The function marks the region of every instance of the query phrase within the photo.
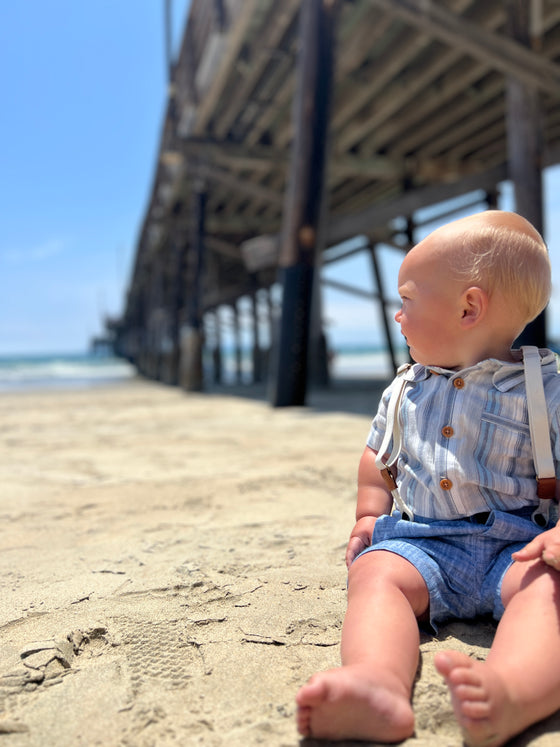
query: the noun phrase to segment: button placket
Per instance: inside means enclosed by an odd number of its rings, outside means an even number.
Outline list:
[[[455,433],[454,428],[449,424],[443,426],[440,432],[445,439],[449,439],[453,437]],[[451,490],[453,486],[453,482],[447,477],[442,477],[439,482],[440,488],[445,491]],[[456,390],[462,390],[465,386],[465,382],[462,377],[458,377],[452,380],[453,386]],[[442,449],[447,449],[443,445],[442,443]]]

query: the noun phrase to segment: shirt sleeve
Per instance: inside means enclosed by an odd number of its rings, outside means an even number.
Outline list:
[[[545,375],[543,370],[543,383],[544,383],[550,429],[550,435],[556,479],[560,481],[560,374],[556,371],[551,375]],[[554,361],[554,367],[556,367],[556,361]]]
[[[551,413],[549,409],[550,425],[550,431],[554,463],[555,467],[556,478],[560,480],[560,405],[558,405]]]
[[[378,452],[383,440],[386,428],[388,405],[393,387],[395,386],[396,378],[383,393],[377,412],[372,422],[366,445],[373,450]],[[389,452],[391,447],[389,443]]]

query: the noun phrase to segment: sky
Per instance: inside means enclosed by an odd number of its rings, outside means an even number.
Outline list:
[[[4,101],[0,124],[0,354],[86,351],[91,337],[101,331],[103,315],[121,313],[136,241],[150,192],[167,92],[164,0],[25,0],[3,3],[0,12],[0,66]],[[190,0],[172,0],[174,41],[176,50]]]
[[[3,74],[3,109],[0,124],[0,355],[85,352],[92,337],[102,332],[104,315],[118,316],[122,312],[138,234],[151,188],[167,92],[164,19],[165,0],[27,0],[4,3],[0,14],[0,68]],[[324,295],[328,333],[334,345],[379,343],[381,323],[371,303],[327,289]],[[546,222],[545,233],[551,254],[555,287],[549,318],[550,334],[559,338],[560,248],[560,169],[550,170],[545,174]],[[374,290],[366,255],[330,267],[325,273],[368,290]],[[177,51],[190,0],[172,0],[173,49]],[[390,251],[382,257],[387,286],[395,296],[396,272],[400,258]],[[506,184],[503,207],[513,207]]]

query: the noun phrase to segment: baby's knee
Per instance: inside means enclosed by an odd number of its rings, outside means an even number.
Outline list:
[[[535,597],[548,598],[552,599],[560,607],[560,572],[548,565],[543,560],[534,564],[532,568],[527,572],[519,589],[520,592],[525,592],[524,596],[535,595]]]
[[[395,590],[403,594],[410,602],[413,607],[425,607],[429,597],[427,587],[423,577],[414,565],[402,556],[385,550],[372,550],[362,555],[354,562],[349,571],[349,591],[366,588],[373,594],[383,591]]]

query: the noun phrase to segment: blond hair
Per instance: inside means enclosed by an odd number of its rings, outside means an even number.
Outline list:
[[[545,242],[533,226],[518,215],[499,211],[488,211],[479,215],[480,220],[473,220],[470,227],[467,219],[465,228],[457,237],[452,254],[449,258],[453,265],[453,270],[464,281],[482,288],[490,295],[497,291],[512,303],[512,316],[518,317],[524,325],[533,320],[547,305],[551,292],[551,265]]]

